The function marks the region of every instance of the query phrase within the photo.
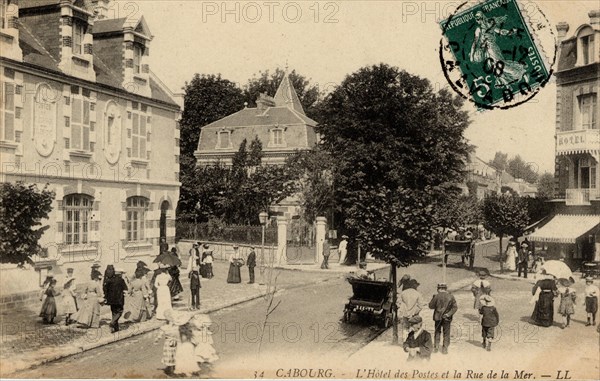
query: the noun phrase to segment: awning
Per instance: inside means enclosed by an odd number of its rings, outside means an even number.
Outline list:
[[[556,215],[546,224],[527,237],[531,241],[542,242],[565,243],[575,243],[578,238],[584,235],[600,225],[600,215]]]

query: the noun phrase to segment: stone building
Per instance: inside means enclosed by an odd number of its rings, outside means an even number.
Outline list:
[[[36,259],[35,269],[19,269],[4,265],[1,271],[2,293],[35,289],[48,269],[58,277],[70,266],[82,282],[88,279],[92,261],[104,266],[113,263],[131,270],[139,259],[149,263],[158,252],[159,237],[164,237],[172,243],[175,236],[175,212],[179,196],[179,126],[180,109],[165,87],[150,70],[148,60],[152,35],[144,18],[106,18],[110,5],[108,0],[47,0],[29,1],[1,0],[0,59],[1,104],[0,117],[0,181],[48,184],[56,195],[49,218],[44,224],[49,225],[40,242],[45,249]]]
[[[589,22],[576,28],[572,36],[568,37],[569,25],[565,23],[558,23],[557,28],[560,41],[557,69],[555,73],[557,85],[555,163],[556,198],[553,202],[556,216],[532,235],[531,239],[542,243],[549,253],[562,257],[574,267],[579,267],[582,263],[600,260],[600,114],[598,106],[598,96],[600,88],[600,10],[593,10],[588,13]]]

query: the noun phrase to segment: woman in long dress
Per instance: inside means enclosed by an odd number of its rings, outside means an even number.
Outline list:
[[[542,277],[535,285],[532,291],[534,296],[535,304],[534,310],[531,317],[535,324],[545,327],[549,327],[553,324],[554,310],[554,299],[557,295],[558,291],[555,279],[551,276],[547,275],[543,270],[541,277]]]
[[[42,305],[41,310],[39,316],[43,318],[43,324],[54,324],[54,319],[57,314],[57,309],[55,297],[61,293],[55,289],[57,283],[57,279],[52,279],[49,284],[44,293],[46,297]]]
[[[88,328],[98,328],[100,324],[100,304],[103,300],[102,274],[98,270],[93,270],[91,276],[91,282],[87,284],[83,290],[83,303],[81,308],[77,313],[72,316],[72,320]]]
[[[509,241],[508,246],[506,250],[506,259],[504,263],[504,269],[508,271],[515,271],[516,269],[516,262],[517,254],[516,247],[514,241],[510,240],[512,241]]]
[[[75,291],[75,277],[71,277],[64,283],[63,290],[62,305],[62,309],[66,316],[65,319],[65,325],[70,325],[72,321],[71,316],[77,312],[77,303],[76,299],[77,295]]]
[[[127,299],[129,305],[127,311],[124,315],[125,318],[133,322],[141,322],[150,318],[148,311],[149,311],[149,291],[145,275],[145,271],[142,269],[137,269],[135,272],[135,279],[130,282],[129,290],[130,298]]]
[[[154,284],[156,291],[157,303],[156,314],[156,318],[160,320],[166,320],[164,313],[168,310],[172,308],[171,299],[171,295],[169,287],[169,283],[171,280],[171,276],[166,272],[160,272],[156,277]]]
[[[244,262],[240,255],[238,251],[238,247],[234,245],[234,253],[230,255],[229,260],[230,265],[228,274],[227,283],[241,283],[241,274],[240,267],[243,266]]]

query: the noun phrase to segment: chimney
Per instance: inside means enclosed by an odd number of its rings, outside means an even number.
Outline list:
[[[95,19],[98,20],[104,19],[108,18],[108,6],[109,0],[92,0],[92,3],[93,11],[95,14]]]
[[[564,40],[569,29],[569,24],[565,22],[559,22],[556,26],[558,37],[558,41],[559,45]]]
[[[258,111],[264,111],[269,107],[274,107],[275,105],[274,98],[269,96],[264,93],[260,93],[259,96],[256,101]]]
[[[598,27],[599,25],[600,27],[600,9],[596,10],[593,10],[588,13],[588,14],[590,21],[590,25]]]

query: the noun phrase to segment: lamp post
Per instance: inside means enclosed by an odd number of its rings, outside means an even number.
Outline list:
[[[261,252],[260,261],[260,277],[259,284],[265,284],[264,272],[265,268],[264,248],[265,244],[265,232],[266,226],[268,219],[268,213],[263,211],[259,213],[259,221],[262,226]]]
[[[195,206],[194,222],[194,240],[196,240],[198,239],[197,234],[197,219],[198,213],[199,213],[201,208],[201,204],[200,201],[198,201]]]

